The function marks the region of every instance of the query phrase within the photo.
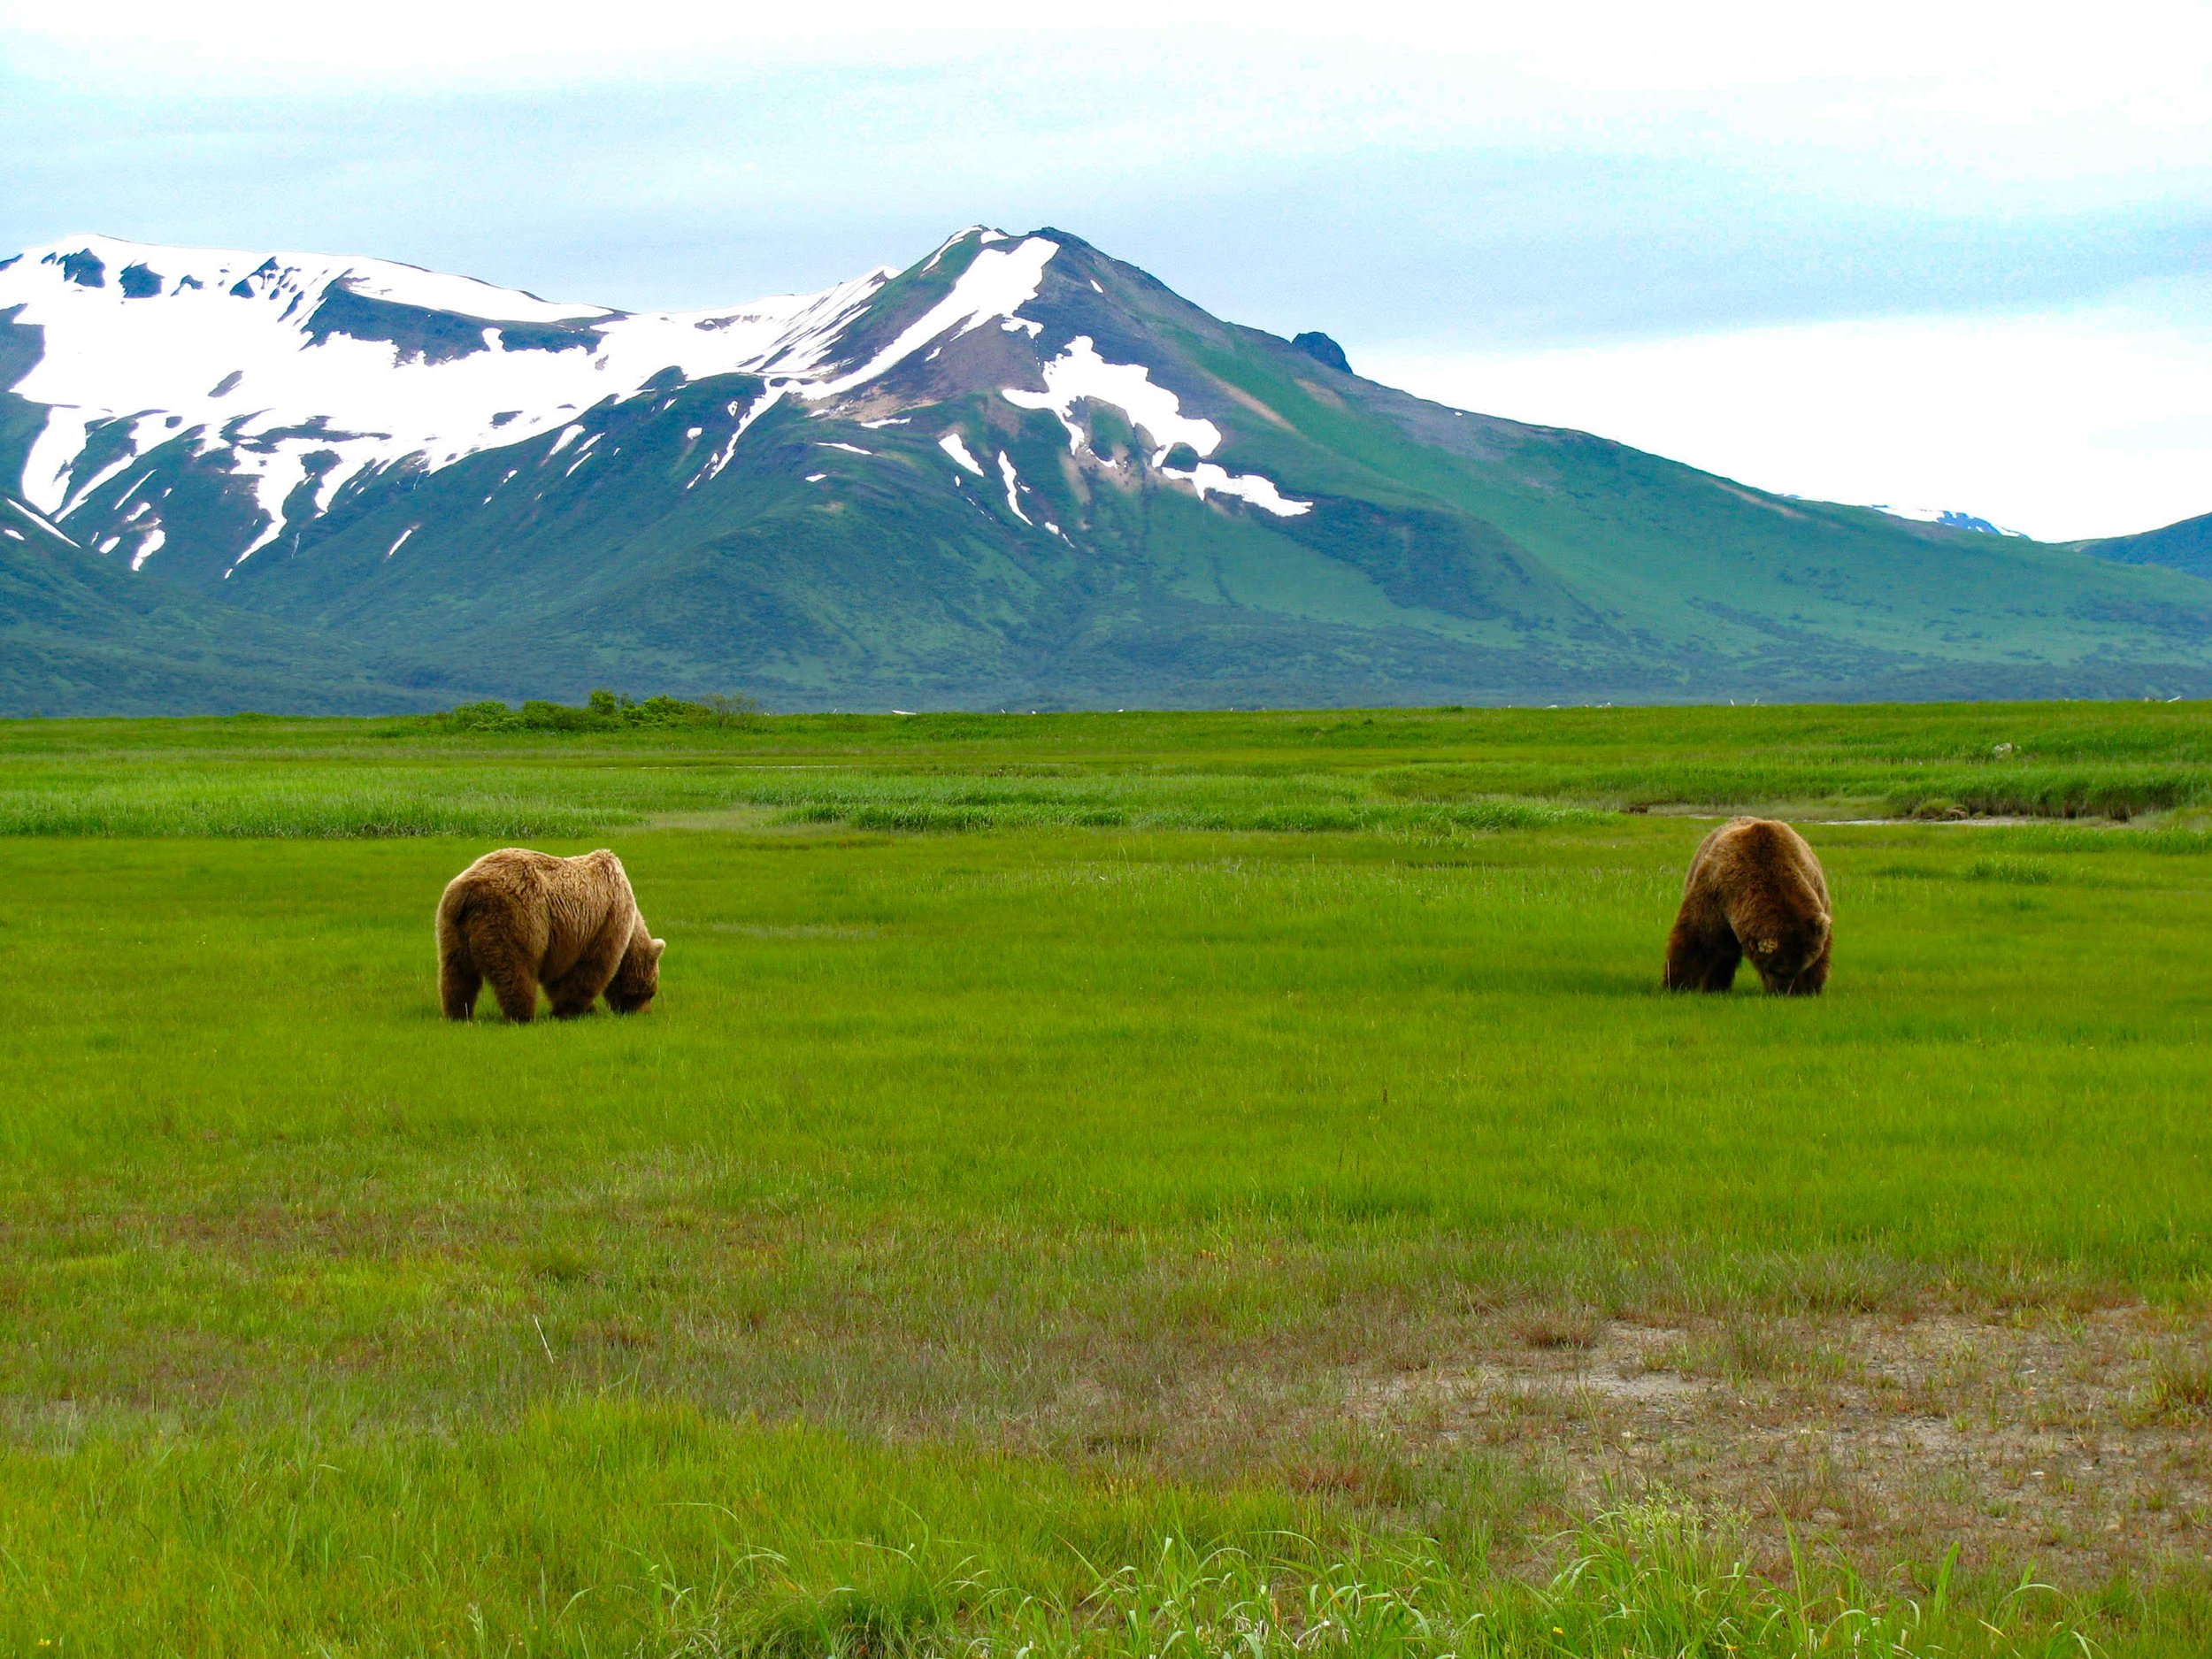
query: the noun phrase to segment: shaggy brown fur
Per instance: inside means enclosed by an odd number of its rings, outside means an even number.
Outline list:
[[[1818,995],[1829,974],[1832,926],[1831,901],[1823,869],[1809,846],[1791,826],[1778,821],[1739,818],[1709,833],[1693,858],[1678,916],[1668,941],[1664,983],[1671,989],[1724,992],[1732,988],[1740,961],[1747,955],[1770,995]]]
[[[521,1023],[534,1018],[541,985],[557,1018],[584,1014],[603,993],[614,1012],[642,1012],[657,995],[664,941],[650,937],[619,859],[606,849],[568,859],[520,849],[503,849],[480,858],[447,886],[437,910],[441,1002],[448,1019],[470,1019],[482,983],[488,979],[505,1018]]]

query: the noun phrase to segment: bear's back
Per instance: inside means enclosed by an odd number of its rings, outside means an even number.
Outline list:
[[[1689,887],[1704,889],[1720,895],[1758,896],[1788,902],[1792,908],[1824,915],[1831,909],[1824,873],[1809,844],[1788,824],[1744,816],[1714,830],[1698,849],[1688,879]]]
[[[595,926],[613,909],[635,907],[626,874],[617,855],[604,848],[570,858],[521,848],[504,848],[480,856],[449,884],[449,895],[530,905],[549,910],[557,923]]]
[[[544,891],[567,860],[525,848],[504,848],[485,854],[472,862],[449,884],[448,893],[467,893],[478,896],[522,899]]]
[[[634,916],[635,904],[629,881],[618,857],[609,849],[602,849],[573,857],[549,859],[547,866],[541,866],[550,919],[556,937],[580,941],[597,933],[611,917]]]

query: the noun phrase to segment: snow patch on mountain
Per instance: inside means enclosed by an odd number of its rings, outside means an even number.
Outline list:
[[[12,509],[46,532],[73,547],[81,545],[63,531],[48,518],[21,502],[12,499],[7,503]]]
[[[1010,319],[1021,305],[1035,298],[1041,285],[1044,267],[1059,250],[1059,244],[1043,237],[1029,237],[1011,250],[981,249],[944,297],[858,369],[837,379],[804,388],[803,396],[813,401],[839,396],[874,380],[949,331],[956,337],[995,319]]]
[[[65,517],[90,494],[136,463],[140,457],[134,452],[125,454],[108,465],[98,469],[81,484],[73,484],[65,497],[56,505],[56,517]]]
[[[1237,496],[1278,517],[1297,517],[1310,511],[1314,503],[1285,498],[1271,480],[1258,475],[1233,475],[1216,463],[1203,462],[1187,471],[1160,466],[1162,475],[1192,484],[1202,501],[1212,493]]]
[[[1310,512],[1313,503],[1286,499],[1271,481],[1257,475],[1233,475],[1217,464],[1202,461],[1194,469],[1171,469],[1164,464],[1177,446],[1188,446],[1200,458],[1211,455],[1221,442],[1221,432],[1211,421],[1183,415],[1177,394],[1154,382],[1144,365],[1108,363],[1100,354],[1092,337],[1079,334],[1042,370],[1046,386],[1042,393],[1004,388],[1001,395],[1018,408],[1051,410],[1067,432],[1071,452],[1082,454],[1090,449],[1087,433],[1074,419],[1075,405],[1087,400],[1118,408],[1155,447],[1149,464],[1162,474],[1192,485],[1202,501],[1210,493],[1237,496],[1280,518]]]
[[[726,468],[733,457],[739,442],[754,423],[782,400],[786,388],[778,385],[764,391],[746,409],[725,442],[703,470],[686,483],[687,489],[717,476]],[[738,406],[733,403],[728,406],[728,412],[734,414]]]
[[[557,303],[520,290],[504,289],[476,279],[380,260],[362,259],[343,262],[343,273],[351,277],[354,292],[418,308],[507,323],[558,323],[594,317],[614,318],[622,315],[606,307]],[[304,256],[273,255],[280,262],[322,263]]]
[[[1148,433],[1161,457],[1179,443],[1187,444],[1201,457],[1210,455],[1222,440],[1219,431],[1210,421],[1182,416],[1177,394],[1151,381],[1148,370],[1141,364],[1111,364],[1102,358],[1090,335],[1078,335],[1058,357],[1044,365],[1045,390],[1037,393],[1014,388],[1003,388],[1002,395],[1018,408],[1052,410],[1068,433],[1071,452],[1080,453],[1089,446],[1087,435],[1071,417],[1075,403],[1087,399],[1119,408],[1133,426]]]
[[[134,508],[125,521],[125,533],[139,537],[130,557],[129,566],[134,572],[142,569],[146,562],[166,543],[166,532],[150,502],[142,501]]]
[[[1014,464],[1002,449],[996,457],[1006,490],[1009,508],[1025,525],[1033,523],[1020,506],[1018,495],[1018,479]]]
[[[969,450],[958,433],[948,433],[940,439],[939,447],[956,463],[978,477],[984,476],[984,469]]]
[[[1874,510],[1901,519],[1940,525],[1949,527],[2008,537],[2026,538],[2027,533],[1998,525],[1982,517],[1956,510],[1871,503]]]

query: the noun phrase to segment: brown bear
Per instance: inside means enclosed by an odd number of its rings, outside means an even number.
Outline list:
[[[1790,826],[1778,821],[1740,817],[1709,833],[1691,863],[1681,907],[1668,941],[1664,983],[1670,989],[1723,992],[1732,989],[1740,961],[1747,955],[1768,994],[1819,995],[1830,969],[1832,910],[1824,873],[1811,848]]]
[[[436,915],[442,1005],[448,1019],[470,1019],[482,983],[488,979],[505,1018],[519,1023],[533,1019],[541,984],[557,1018],[583,1015],[603,992],[611,1009],[618,1013],[643,1011],[656,997],[664,941],[650,937],[620,860],[608,849],[567,858],[511,847],[484,855],[453,879],[444,890]]]

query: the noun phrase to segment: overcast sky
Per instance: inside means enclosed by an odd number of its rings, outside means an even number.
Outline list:
[[[1363,372],[1468,408],[1597,431],[1770,488],[1847,500],[1963,508],[2052,539],[2127,532],[2212,510],[2212,13],[2200,0],[2112,5],[1530,6],[1444,23],[1405,5],[1181,4],[1137,27],[1057,27],[1047,6],[964,0],[956,21],[865,0],[750,19],[741,6],[385,4],[368,9],[0,3],[0,246],[26,247],[86,230],[157,242],[373,253],[569,298],[638,309],[724,303],[910,262],[964,223],[1072,230],[1224,316],[1280,331],[1326,329]]]

